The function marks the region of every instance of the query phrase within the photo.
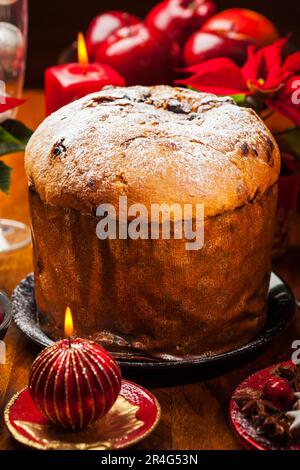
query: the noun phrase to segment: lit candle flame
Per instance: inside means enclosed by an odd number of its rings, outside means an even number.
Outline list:
[[[69,338],[72,337],[73,333],[73,320],[71,311],[70,307],[67,307],[65,313],[65,325],[64,323],[65,336]]]
[[[85,39],[83,33],[79,32],[81,33],[78,33],[77,47],[78,47],[78,60],[81,65],[87,65],[89,64],[89,60],[87,51]]]

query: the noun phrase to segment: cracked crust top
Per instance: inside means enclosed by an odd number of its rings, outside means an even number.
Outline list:
[[[239,107],[230,98],[165,86],[147,87],[136,86],[124,88],[107,87],[101,91],[87,96],[64,107],[50,116],[40,125],[27,146],[25,164],[29,185],[37,191],[44,202],[53,205],[73,208],[89,214],[101,203],[110,203],[118,207],[118,197],[125,194],[128,198],[128,204],[141,203],[150,209],[150,203],[187,204],[205,203],[205,217],[211,217],[239,207],[263,193],[277,181],[280,168],[279,150],[270,132],[253,110]]]

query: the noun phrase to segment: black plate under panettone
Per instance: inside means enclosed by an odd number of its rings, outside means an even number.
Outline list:
[[[196,358],[177,361],[152,361],[120,360],[119,362],[123,369],[166,370],[170,370],[180,368],[189,368],[199,366],[219,365],[258,350],[269,343],[285,329],[293,317],[295,310],[295,299],[290,289],[283,280],[272,272],[270,283],[268,298],[268,308],[267,321],[263,329],[251,342],[237,349],[221,354],[210,356],[203,356]],[[34,297],[34,279],[33,274],[29,274],[24,280],[22,280],[15,290],[12,297],[12,312],[14,320],[18,327],[26,336],[39,345],[43,347],[53,344],[53,341],[46,334],[42,332],[36,319],[36,307]]]

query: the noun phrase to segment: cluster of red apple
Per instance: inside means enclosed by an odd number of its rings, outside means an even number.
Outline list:
[[[118,11],[109,11],[94,18],[88,29],[86,38],[88,51],[91,61],[109,64],[122,75],[128,85],[137,85],[172,84],[176,76],[177,70],[182,66],[190,66],[217,57],[229,57],[240,65],[245,60],[248,44],[263,46],[273,43],[278,37],[278,32],[274,25],[265,17],[253,11],[238,8],[226,10],[215,14],[216,8],[213,0],[163,0],[154,7],[143,21],[131,14]]]

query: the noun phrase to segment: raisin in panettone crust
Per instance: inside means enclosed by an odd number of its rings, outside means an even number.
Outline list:
[[[270,262],[280,160],[278,148],[271,134],[253,110],[239,107],[229,98],[166,86],[138,87],[121,88],[110,87],[72,103],[48,117],[33,135],[27,147],[25,163],[29,186],[34,253],[35,292],[40,324],[45,332],[56,339],[63,335],[64,309],[71,305],[78,335],[96,340],[120,356],[171,358],[183,358],[224,352],[246,343],[261,329],[265,321]],[[141,203],[151,212],[151,204],[204,205],[204,245],[201,250],[186,251],[186,240],[99,239],[96,235],[97,222],[96,209],[102,203],[114,205],[118,214],[119,196],[127,196],[128,204]],[[175,210],[172,214],[174,219],[179,217]]]

